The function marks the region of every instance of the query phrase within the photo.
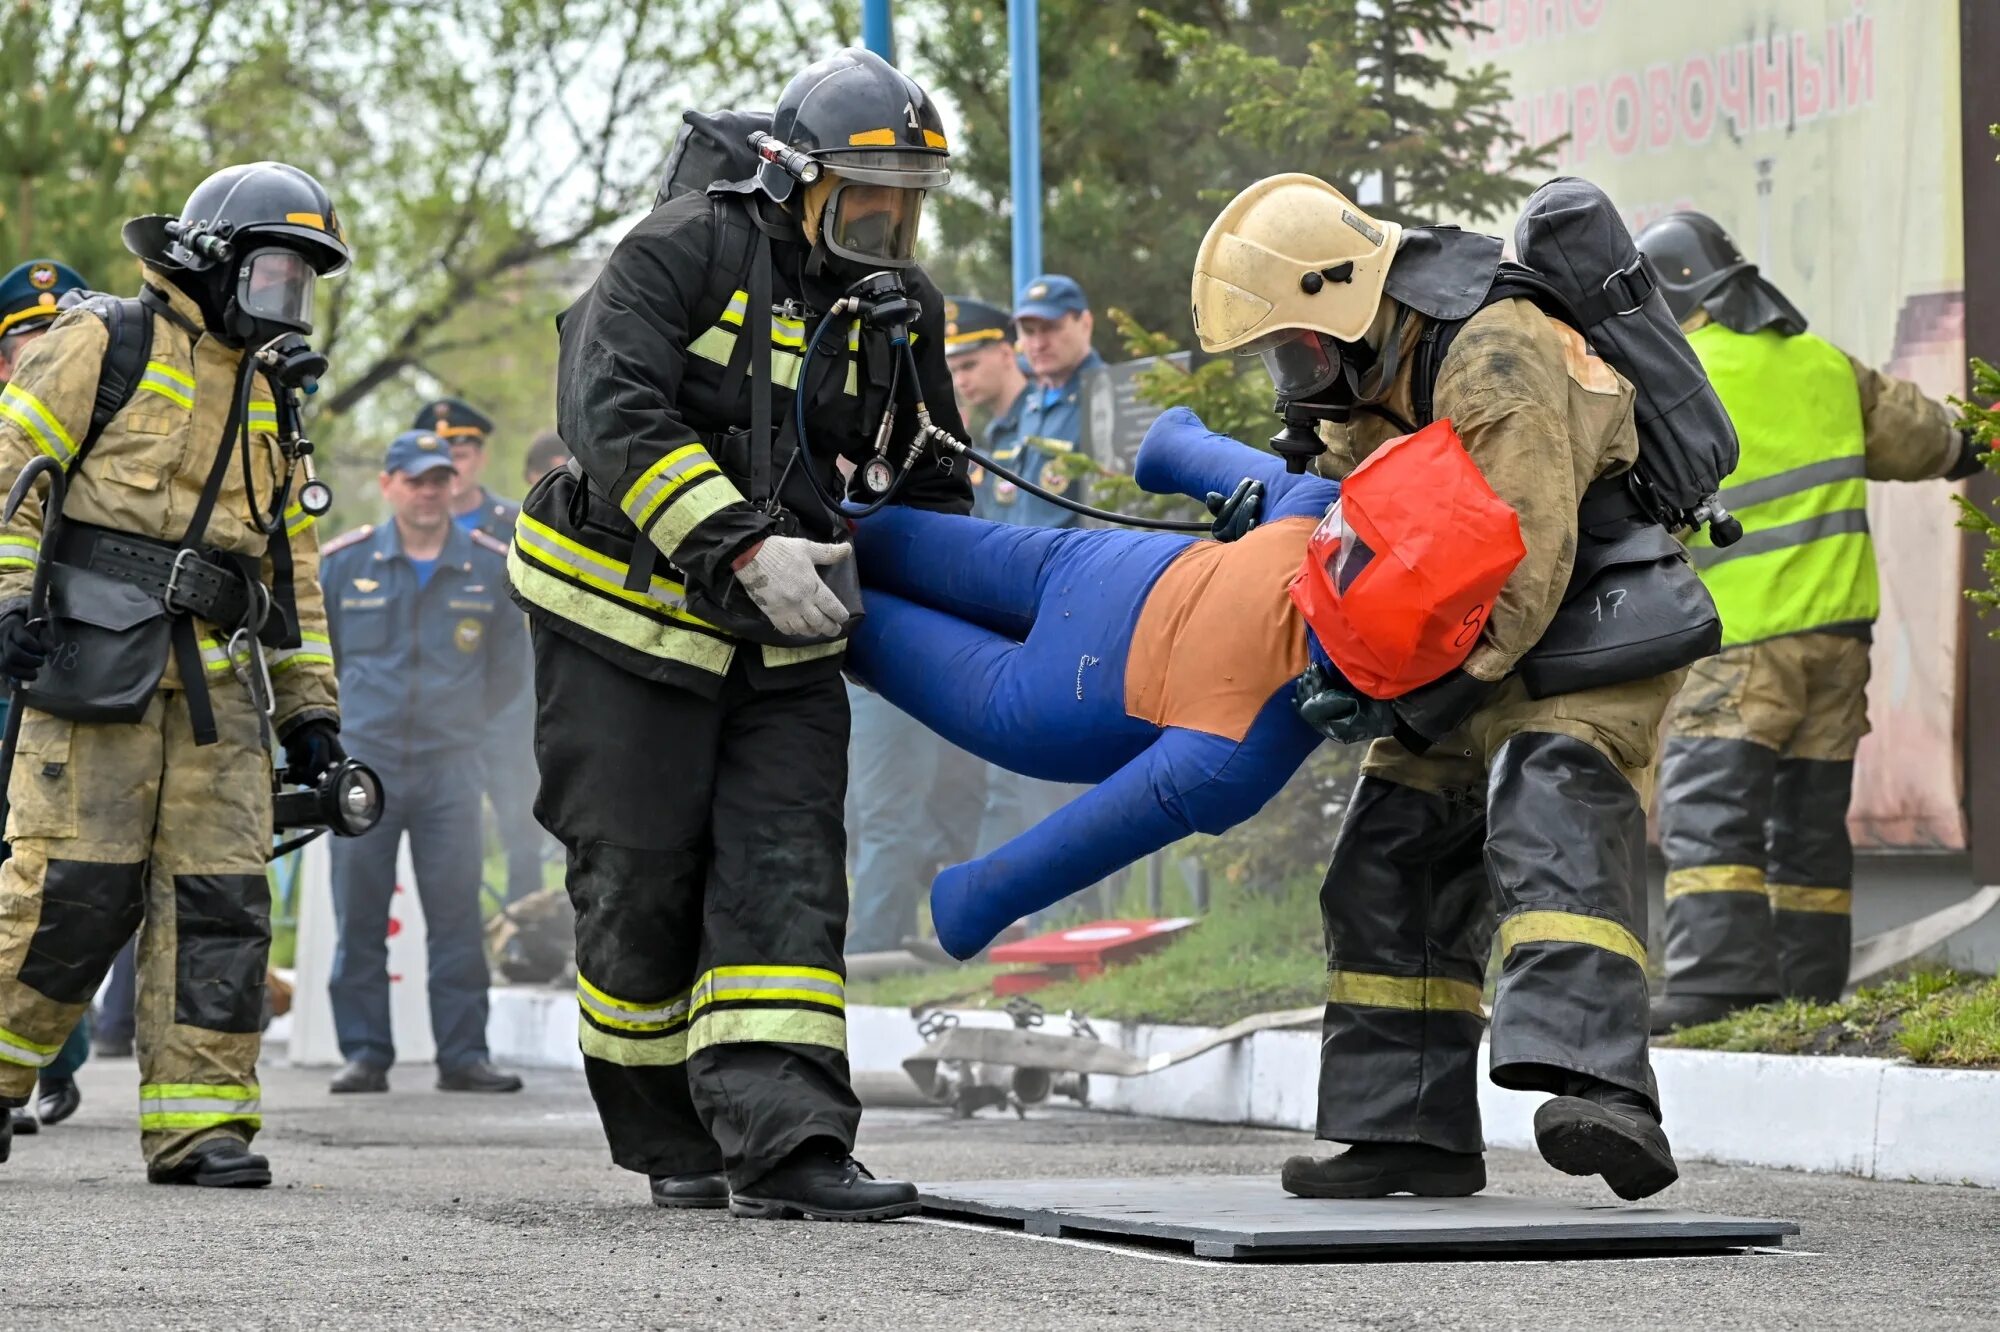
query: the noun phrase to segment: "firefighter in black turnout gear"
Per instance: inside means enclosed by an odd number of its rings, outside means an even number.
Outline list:
[[[565,846],[576,919],[581,1049],[615,1162],[651,1177],[654,1202],[664,1207],[729,1207],[736,1215],[878,1220],[916,1209],[911,1185],[874,1180],[850,1155],[859,1114],[846,1059],[842,954],[846,908],[843,823],[849,712],[840,675],[844,634],[859,605],[844,520],[821,500],[845,489],[834,460],[903,462],[894,501],[962,514],[972,503],[966,479],[916,434],[923,402],[936,425],[962,437],[945,359],[943,298],[911,259],[923,194],[948,180],[948,150],[935,107],[919,86],[871,53],[849,49],[805,69],[783,92],[758,159],[741,132],[725,135],[748,177],[664,190],[660,205],[621,241],[591,289],[560,318],[559,429],[574,458],[540,482],[525,501],[509,563],[517,596],[530,615],[536,656],[538,817]],[[858,280],[888,272],[921,308],[913,323],[914,376],[894,372],[909,356],[867,306],[838,305]],[[898,404],[886,442],[877,433],[893,397]]]

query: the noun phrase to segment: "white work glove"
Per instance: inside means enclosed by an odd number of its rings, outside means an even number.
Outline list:
[[[777,536],[766,538],[734,573],[747,595],[778,631],[791,637],[832,639],[846,623],[847,613],[838,596],[821,579],[816,568],[833,565],[851,556],[852,546],[842,543],[818,543],[801,538]]]

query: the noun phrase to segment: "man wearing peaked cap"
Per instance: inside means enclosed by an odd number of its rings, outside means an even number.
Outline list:
[[[330,1085],[336,1093],[385,1092],[395,1051],[390,1022],[386,928],[401,836],[407,831],[427,933],[430,1010],[441,1090],[496,1093],[520,1090],[520,1079],[492,1068],[485,1037],[488,981],[480,915],[480,750],[488,716],[501,715],[525,692],[530,669],[524,618],[508,602],[504,543],[451,521],[449,498],[453,472],[449,444],[431,431],[408,431],[387,448],[379,485],[393,518],[328,542],[323,577],[350,745],[381,777],[386,795],[384,819],[372,832],[332,847],[332,884],[340,935],[328,989],[344,1067]]]
[[[483,719],[484,738],[481,749],[486,799],[491,803],[507,866],[506,901],[514,902],[542,888],[543,847],[549,842],[532,815],[537,781],[532,751],[533,697],[524,694],[503,714]],[[486,444],[497,427],[491,418],[462,399],[445,396],[423,405],[416,413],[411,429],[431,433],[446,444],[456,473],[451,499],[452,518],[461,529],[483,533],[505,545],[511,541],[520,506],[487,490],[482,479],[488,459]]]
[[[53,259],[32,259],[17,266],[0,278],[0,387],[12,380],[13,368],[28,344],[47,331],[60,312],[59,301],[72,291],[88,291],[88,285],[76,271]]]

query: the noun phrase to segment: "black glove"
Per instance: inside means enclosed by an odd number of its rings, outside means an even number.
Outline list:
[[[291,730],[283,739],[286,760],[285,777],[291,783],[308,786],[316,785],[326,772],[348,757],[338,738],[338,723],[322,718],[304,722]]]
[[[28,618],[25,607],[0,615],[0,673],[24,685],[31,683],[47,661],[54,645],[46,620]]]
[[[1218,492],[1209,492],[1204,502],[1214,518],[1211,528],[1212,538],[1224,542],[1237,540],[1253,529],[1259,522],[1265,487],[1261,481],[1245,477],[1230,496],[1225,497]]]
[[[1473,677],[1456,668],[1443,677],[1400,696],[1394,702],[1394,735],[1412,753],[1423,754],[1434,744],[1448,735],[1483,705],[1497,685]]]
[[[1961,431],[1961,448],[1959,456],[1951,470],[1945,474],[1945,479],[1954,481],[1966,479],[1979,473],[1985,464],[1985,460],[1994,450],[1980,439],[1972,430]]]
[[[1395,728],[1395,715],[1391,703],[1370,698],[1358,691],[1336,671],[1319,663],[1312,663],[1295,682],[1293,703],[1296,712],[1309,727],[1337,743],[1348,744],[1389,736]]]

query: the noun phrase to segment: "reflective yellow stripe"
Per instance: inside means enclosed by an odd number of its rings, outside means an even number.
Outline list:
[[[275,433],[277,429],[276,403],[254,401],[249,404],[246,420],[249,429],[253,432]]]
[[[635,525],[644,530],[654,515],[677,492],[693,480],[720,471],[718,466],[701,443],[690,443],[669,452],[644,471],[627,490],[619,504]]]
[[[315,516],[305,512],[299,504],[295,502],[284,511],[287,536],[294,537],[315,523]]]
[[[507,554],[510,577],[516,589],[532,604],[633,650],[655,658],[676,661],[719,676],[727,673],[735,652],[733,643],[693,630],[664,625],[608,599],[602,592],[577,587],[532,565],[522,556],[523,545],[518,539]]]
[[[1847,889],[1814,887],[1780,884],[1769,884],[1768,889],[1769,900],[1776,910],[1831,915],[1851,915],[1852,891]]]
[[[0,536],[0,568],[33,568],[37,561],[40,548],[39,540],[31,536]]]
[[[730,1001],[795,1001],[816,1003],[844,1009],[844,982],[838,973],[811,967],[747,965],[716,968],[701,975],[691,993],[691,1010],[698,1013],[711,1004]]]
[[[75,443],[56,416],[41,402],[17,383],[10,383],[0,393],[0,416],[13,421],[27,432],[36,442],[39,449],[66,466],[75,457]]]
[[[593,1017],[606,1024],[634,1031],[661,1030],[685,1022],[690,1009],[690,998],[687,991],[662,1004],[641,1004],[618,999],[601,990],[579,974],[577,985],[579,1006],[590,1012]]]
[[[1335,971],[1329,973],[1328,1002],[1347,1005],[1425,1011],[1459,1011],[1477,1015],[1482,1013],[1482,992],[1480,987],[1469,982],[1440,977],[1405,977],[1355,972]]]
[[[53,1062],[62,1047],[62,1041],[47,1045],[32,1040],[0,1027],[0,1061],[33,1068],[42,1068]]]
[[[689,492],[670,506],[653,527],[650,534],[656,546],[672,558],[680,545],[698,524],[729,505],[743,502],[743,497],[727,476],[719,474]]]
[[[680,1031],[664,1036],[647,1039],[619,1036],[602,1030],[579,1017],[579,1046],[583,1054],[622,1067],[653,1067],[678,1065],[685,1062],[689,1052],[688,1032]]]
[[[726,367],[733,355],[736,339],[735,334],[718,327],[707,329],[691,343],[689,349],[691,353]]]
[[[804,362],[802,356],[774,348],[772,355],[772,382],[781,388],[797,389]]]
[[[1762,867],[1739,865],[1711,865],[1678,869],[1668,872],[1665,881],[1665,898],[1671,900],[1688,895],[1721,892],[1741,892],[1762,896],[1767,891]]]
[[[149,371],[141,380],[137,387],[140,390],[154,393],[187,410],[192,410],[194,405],[190,389],[185,392],[174,383],[163,378],[157,377]]]
[[[687,1050],[690,1055],[711,1046],[728,1043],[764,1042],[815,1045],[844,1052],[846,1028],[844,1016],[815,1010],[766,1009],[721,1009],[702,1012],[687,1032]]]
[[[552,564],[603,593],[628,603],[666,614],[704,628],[716,627],[685,610],[685,587],[656,576],[651,581],[651,595],[630,591],[623,586],[630,566],[588,548],[523,513],[517,520],[515,545],[527,550],[543,561]]]
[[[189,394],[196,390],[196,381],[194,377],[169,364],[156,361],[149,361],[146,366],[145,374],[156,375],[180,387]],[[253,407],[259,404],[252,403]],[[268,406],[272,404],[262,404]]]
[[[763,665],[773,668],[781,668],[837,655],[845,651],[847,641],[843,639],[828,643],[791,647],[771,645],[761,645]]]
[[[1530,910],[1517,913],[1501,922],[1499,933],[1503,956],[1521,945],[1537,943],[1567,943],[1594,947],[1623,956],[1644,967],[1646,954],[1642,942],[1625,926],[1604,918],[1550,910]]]
[[[281,649],[271,654],[268,660],[268,667],[273,675],[305,665],[321,665],[332,667],[334,663],[331,641],[327,635],[303,631],[301,647],[291,649]]]
[[[724,310],[719,317],[723,322],[742,326],[748,307],[748,292],[738,289],[732,295]]]
[[[806,330],[804,320],[774,315],[772,321],[772,340],[777,346],[803,348]]]
[[[147,1084],[140,1087],[140,1125],[143,1131],[198,1128],[234,1123],[261,1125],[261,1088],[255,1085],[245,1086],[194,1084]]]

